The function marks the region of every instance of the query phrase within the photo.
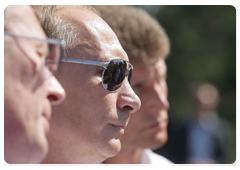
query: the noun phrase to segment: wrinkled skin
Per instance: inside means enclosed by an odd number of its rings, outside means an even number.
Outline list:
[[[4,158],[7,163],[40,163],[48,151],[48,142],[46,136],[49,130],[49,123],[51,115],[51,105],[56,105],[62,102],[65,97],[65,91],[53,75],[52,76],[45,66],[44,62],[48,47],[44,44],[40,42],[17,38],[13,38],[8,36],[4,36]],[[6,9],[4,24],[4,30],[14,34],[32,37],[36,37],[44,39],[46,36],[41,27],[31,7],[29,6],[8,6]]]

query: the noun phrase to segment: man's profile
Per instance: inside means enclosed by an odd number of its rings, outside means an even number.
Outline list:
[[[61,51],[60,46],[62,45],[61,41],[50,39],[47,38],[36,17],[33,10],[30,6],[7,6],[4,11],[4,158],[7,163],[12,163],[17,164],[24,163],[40,163],[48,151],[48,142],[46,136],[49,131],[49,123],[51,116],[51,105],[59,105],[65,98],[65,91],[53,75],[51,74],[57,70],[58,64],[60,60]],[[52,48],[49,52],[49,44]]]
[[[119,154],[114,157],[108,159],[103,163],[110,164],[160,164],[171,163],[170,161],[163,157],[152,152],[151,150],[160,147],[166,143],[167,139],[167,131],[169,103],[167,99],[167,91],[166,76],[167,68],[165,63],[165,59],[168,55],[170,50],[169,40],[163,28],[159,25],[157,21],[151,17],[143,10],[127,6],[93,6],[98,10],[103,18],[115,32],[121,44],[129,57],[130,62],[132,63],[134,68],[133,72],[132,85],[134,91],[139,97],[141,101],[141,108],[136,112],[132,114],[128,125],[122,138],[121,137],[122,148]]]
[[[65,89],[68,96],[63,104],[53,109],[53,116],[51,120],[51,130],[49,136],[50,150],[46,158],[42,163],[99,163],[107,158],[115,155],[120,151],[121,145],[119,140],[123,134],[129,120],[130,115],[138,110],[140,106],[140,100],[133,91],[130,84],[131,80],[132,65],[128,61],[128,57],[122,48],[116,36],[109,26],[105,23],[91,7],[85,6],[34,6],[36,12],[47,35],[51,38],[62,39],[66,41],[65,53],[59,72],[55,75]]]

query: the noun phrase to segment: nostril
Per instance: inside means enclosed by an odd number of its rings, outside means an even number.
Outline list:
[[[54,95],[49,95],[48,98],[49,99],[51,103],[56,103],[54,102],[58,101],[58,97],[57,97]]]
[[[125,106],[122,108],[130,111],[134,110],[133,109],[133,108],[129,106]]]

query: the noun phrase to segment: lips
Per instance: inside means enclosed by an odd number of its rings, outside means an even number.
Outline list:
[[[148,128],[151,128],[149,129],[154,128],[155,128],[160,130],[164,128],[166,128],[168,120],[167,122],[167,120],[163,120],[161,121],[155,122],[148,126]]]
[[[110,124],[113,126],[121,130],[122,129],[124,129],[127,125],[126,124],[122,125],[118,125]]]
[[[166,127],[166,122],[161,122],[154,124],[152,127],[154,128],[161,129],[165,127]]]
[[[118,114],[117,112],[118,117],[114,117],[109,120],[108,125],[110,125],[109,127],[111,128],[112,132],[120,138],[124,133],[124,131],[129,121],[130,115],[129,113],[123,113],[119,112]]]
[[[115,129],[121,133],[123,134],[124,132],[124,130],[127,125],[127,124],[118,125],[114,124],[111,124],[112,128],[113,126],[114,128]]]
[[[43,113],[43,117],[47,119],[47,121],[50,121],[51,115],[51,113]]]
[[[42,115],[44,126],[46,134],[47,133],[48,133],[50,129],[50,125],[51,113],[51,108],[50,104],[46,104],[48,105],[45,105],[44,111]]]
[[[45,130],[45,133],[48,133],[50,129],[50,124],[48,119],[44,116],[42,117],[43,121],[43,125]]]

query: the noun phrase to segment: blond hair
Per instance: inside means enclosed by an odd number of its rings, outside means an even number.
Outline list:
[[[146,12],[144,10],[133,7],[127,6],[104,6],[92,6],[99,11],[101,16],[108,24],[113,30],[117,36],[123,48],[127,54],[131,63],[135,64],[144,64],[157,61],[160,58],[166,58],[170,51],[170,45],[168,37],[163,29],[157,21],[153,18]]]

